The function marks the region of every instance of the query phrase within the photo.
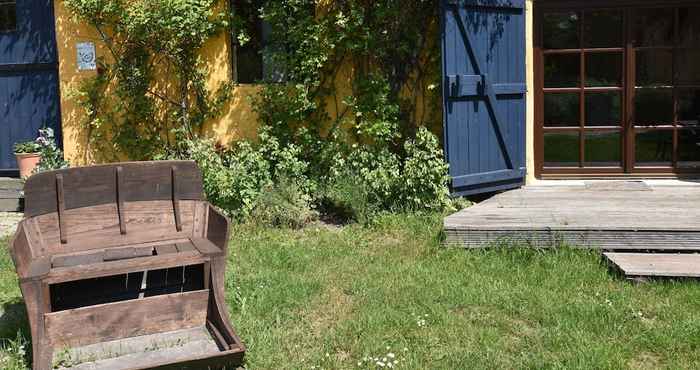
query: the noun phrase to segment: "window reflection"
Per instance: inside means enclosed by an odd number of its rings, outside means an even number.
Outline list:
[[[591,48],[621,47],[623,38],[622,19],[622,13],[619,11],[592,11],[585,13],[584,22],[584,48]]]
[[[544,162],[545,167],[579,167],[579,132],[558,132],[556,133],[544,133]]]
[[[544,118],[546,127],[579,126],[580,124],[580,108],[579,110],[580,101],[578,93],[556,93],[554,94],[545,94],[544,99]]]
[[[589,167],[617,167],[621,166],[621,136],[619,132],[587,132],[585,136],[584,149],[584,166]]]
[[[674,39],[674,8],[652,8],[650,9],[637,9],[634,13],[634,40],[636,46],[672,46]]]
[[[672,163],[673,139],[673,131],[669,130],[652,131],[640,132],[636,134],[635,153],[635,159],[638,166],[670,166]]]
[[[543,22],[544,38],[543,47],[546,49],[575,49],[580,47],[578,27],[579,19],[578,13],[545,13]]]
[[[545,77],[545,88],[551,88],[576,87],[580,86],[580,58],[579,54],[557,54],[545,56],[545,63],[544,67]]]
[[[680,90],[678,94],[678,112],[679,124],[685,126],[700,126],[700,90]]]

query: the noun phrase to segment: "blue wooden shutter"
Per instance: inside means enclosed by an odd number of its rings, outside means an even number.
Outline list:
[[[443,27],[442,33],[443,53],[445,151],[450,167],[453,193],[460,195],[468,195],[516,188],[524,184],[525,170],[525,17],[524,0],[444,0],[442,5]]]
[[[17,29],[0,32],[0,175],[15,174],[17,166],[13,152],[13,143],[35,139],[41,126],[54,128],[59,146],[61,143],[61,122],[60,118],[58,65],[53,8],[53,0],[17,0],[16,6]]]

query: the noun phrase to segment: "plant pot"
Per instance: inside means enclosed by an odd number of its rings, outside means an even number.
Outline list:
[[[40,161],[41,157],[40,153],[15,153],[16,159],[18,166],[21,178],[27,178],[32,175],[36,167]]]

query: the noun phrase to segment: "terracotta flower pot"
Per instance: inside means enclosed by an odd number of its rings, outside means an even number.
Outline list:
[[[41,158],[40,153],[15,153],[16,158],[21,178],[26,178],[32,175]]]

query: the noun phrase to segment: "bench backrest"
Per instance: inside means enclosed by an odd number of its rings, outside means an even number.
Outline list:
[[[39,254],[67,253],[98,248],[155,241],[166,238],[190,236],[197,232],[197,225],[202,224],[205,212],[201,173],[195,163],[190,161],[156,161],[152,162],[133,162],[65,169],[41,173],[30,177],[25,184],[25,218],[30,221],[26,227],[33,228],[43,250]]]

